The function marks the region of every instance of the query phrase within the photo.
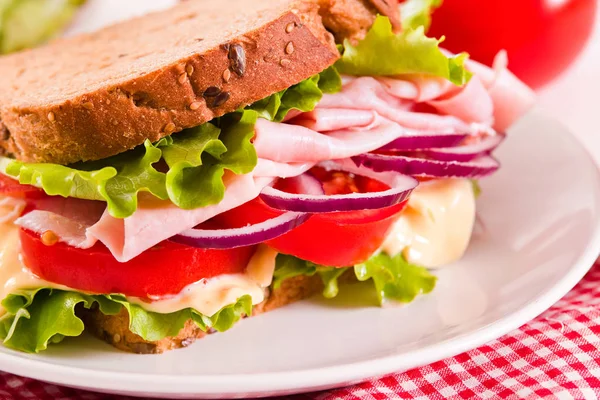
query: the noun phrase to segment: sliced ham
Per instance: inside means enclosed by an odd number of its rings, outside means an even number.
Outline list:
[[[361,113],[360,118],[356,116],[359,126],[363,125],[366,118],[365,112],[374,112],[381,116],[398,123],[404,128],[411,130],[434,131],[438,130],[458,132],[467,132],[471,129],[468,123],[454,116],[411,111],[415,104],[414,98],[400,98],[395,96],[400,89],[391,87],[392,83],[392,78],[387,78],[384,83],[377,79],[370,77],[351,78],[339,93],[333,94],[326,94],[315,110],[318,114],[309,115],[306,119],[327,118],[327,122],[316,120],[313,125],[305,123],[304,114],[288,122],[300,121],[300,124],[313,128],[320,128],[321,123],[329,130],[329,126],[334,126],[333,120],[335,114],[340,115],[340,119],[344,120],[344,128],[351,128],[346,122],[350,121],[349,116],[352,112]],[[399,84],[406,85],[406,80],[398,80]],[[323,109],[334,109],[328,113],[322,112]],[[342,115],[341,110],[345,110]]]
[[[349,78],[340,92],[333,94],[325,94],[317,107],[320,108],[328,108],[375,111],[382,116],[392,119],[393,115],[400,110],[410,110],[414,103],[412,100],[400,98],[388,93],[385,87],[376,79],[372,77],[361,77],[359,78]]]
[[[354,110],[339,108],[318,108],[310,112],[304,113],[290,121],[291,124],[303,126],[317,132],[327,132],[356,127],[365,127],[371,125],[376,119],[378,114],[371,110]]]
[[[397,78],[379,77],[375,78],[385,86],[388,93],[396,97],[414,101],[418,103],[432,101],[459,88],[447,80],[440,78],[421,75],[409,75]]]
[[[369,126],[342,129],[322,134],[303,126],[275,123],[264,120],[258,120],[256,127],[256,136],[254,144],[259,156],[282,163],[296,163],[306,161],[315,162],[347,158],[376,150],[400,137],[416,135],[417,133],[383,117],[376,115],[373,121]],[[328,113],[320,110],[316,115],[321,116]],[[443,131],[435,130],[436,134]],[[452,133],[446,129],[444,132]]]
[[[27,206],[27,202],[25,200],[11,197],[4,197],[0,199],[0,223],[12,223],[20,216]]]
[[[91,226],[75,218],[71,218],[48,211],[39,210],[35,210],[14,221],[16,224],[24,228],[40,234],[47,231],[53,231],[60,239],[60,241],[74,247],[81,248],[91,248],[97,241],[96,237],[87,234],[87,229]]]
[[[99,221],[88,229],[88,233],[102,242],[108,247],[117,260],[124,262],[129,260],[140,254],[147,249],[183,231],[191,228],[221,213],[228,211],[257,197],[265,186],[271,183],[273,178],[259,178],[249,175],[236,176],[230,173],[225,177],[226,185],[226,192],[223,200],[218,204],[192,210],[184,210],[177,207],[170,202],[157,200],[153,198],[141,198],[137,211],[132,216],[125,219],[117,219],[105,213]]]
[[[36,200],[33,203],[35,210],[17,219],[15,223],[20,226],[27,229],[38,233],[42,233],[49,230],[57,234],[61,241],[73,247],[86,248],[92,247],[96,243],[97,239],[88,233],[87,229],[99,220],[106,208],[106,204],[99,201],[93,201],[55,196]]]
[[[477,123],[489,125],[493,125],[494,121],[494,101],[478,76],[474,76],[466,86],[457,92],[442,96],[435,100],[428,101],[428,103],[442,113],[447,115],[451,115],[469,123]]]
[[[52,213],[57,214],[69,219],[75,220],[83,224],[90,225],[96,222],[101,216],[106,208],[106,203],[99,201],[84,200],[75,198],[65,198],[58,196],[46,197],[36,200],[30,201],[35,209]]]
[[[318,108],[311,112],[303,114],[289,121],[290,124],[300,125],[319,132],[328,132],[345,129],[354,128],[363,128],[374,123],[376,119],[380,114],[371,110],[357,110],[338,108]],[[395,114],[389,114],[393,117],[392,119],[386,118],[399,124],[408,130],[417,131],[469,132],[471,127],[462,121],[452,116],[443,116],[427,113],[398,110]]]
[[[508,70],[508,58],[506,52],[502,50],[495,59],[493,69],[491,69],[475,61],[468,61],[468,68],[478,76],[486,87],[492,99],[494,106],[494,117],[495,119],[494,128],[500,131],[506,130],[535,105],[536,101],[536,96],[532,89],[527,86]]]
[[[468,123],[485,123],[489,124],[493,123],[494,105],[486,87],[477,76],[473,77],[468,84],[463,87],[456,86],[442,78],[412,75],[399,78],[379,77],[375,78],[380,85],[382,90],[388,94],[401,100],[409,100],[413,103],[425,103],[431,105],[442,114],[454,117]],[[389,111],[390,106],[381,107],[379,102],[372,102],[375,111],[388,118],[404,125],[409,128],[424,128],[411,125],[407,117],[399,118],[397,112],[407,112],[405,105],[394,112]],[[356,90],[370,90],[375,84],[370,77],[363,77],[350,80],[354,87],[346,94],[353,95]],[[374,90],[374,94],[381,95],[381,90]],[[365,104],[361,101],[355,104]],[[330,103],[336,99],[329,99]],[[341,100],[339,104],[345,104]]]
[[[312,168],[316,164],[313,162],[285,163],[281,163],[262,158],[259,161],[255,169],[252,173],[253,176],[258,177],[266,177],[289,178],[300,175]]]
[[[383,77],[344,77],[344,86],[342,92],[332,95],[325,95],[323,101],[319,104],[318,108],[344,108],[352,110],[374,111],[387,118],[397,122],[410,129],[427,129],[427,127],[415,125],[419,118],[411,119],[411,112],[407,113],[415,103],[429,104],[442,114],[454,117],[467,123],[491,124],[496,130],[504,131],[534,106],[536,100],[535,93],[508,70],[508,60],[506,52],[500,52],[496,58],[493,69],[472,60],[467,60],[467,67],[475,75],[465,87],[458,87],[444,79],[419,75],[410,75],[397,78]],[[458,123],[453,120],[452,125]]]

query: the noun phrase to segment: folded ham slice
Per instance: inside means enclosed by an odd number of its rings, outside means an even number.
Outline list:
[[[375,122],[379,114],[371,110],[355,110],[340,108],[318,108],[311,112],[303,113],[290,120],[290,124],[303,126],[311,130],[318,132],[328,132],[351,128],[360,128],[367,127]]]
[[[494,106],[494,128],[500,131],[506,130],[535,105],[536,99],[535,93],[508,70],[508,59],[506,51],[502,51],[497,56],[491,69],[484,65],[472,60],[467,61],[467,66],[483,83],[492,99]]]
[[[309,117],[315,120],[308,120],[306,116],[299,122],[314,127],[325,127],[338,126],[343,128],[321,134],[305,126],[275,123],[264,120],[259,120],[256,125],[256,138],[254,144],[259,156],[283,163],[295,163],[307,161],[317,162],[321,161],[343,159],[373,151],[378,149],[400,137],[418,135],[417,131],[406,128],[395,122],[380,116],[376,113],[371,115],[370,124],[365,126],[354,126],[346,127],[352,119],[351,115],[357,111],[338,109],[318,109],[311,113]],[[434,134],[443,133],[455,133],[453,128],[431,130]],[[459,132],[475,132],[477,126],[465,126],[465,130]],[[340,120],[334,123],[335,115],[339,116]]]
[[[28,213],[15,221],[16,224],[35,232],[42,233],[49,230],[53,231],[63,242],[73,247],[88,248],[92,246],[96,243],[97,239],[85,233],[87,229],[98,221],[105,211],[106,207],[105,203],[98,201],[92,201],[73,198],[65,198],[58,196],[33,201],[35,210]]]
[[[451,130],[463,132],[470,130],[469,123],[452,116],[444,116],[431,113],[414,112],[415,100],[420,96],[418,90],[410,97],[402,98],[395,96],[405,91],[397,87],[414,84],[403,79],[399,79],[364,77],[345,77],[345,84],[340,92],[333,94],[326,94],[318,105],[316,111],[326,109],[345,110],[349,112],[359,112],[364,111],[373,112],[392,121],[396,122],[406,129],[434,131],[432,130]],[[303,122],[314,118],[301,115],[290,121],[292,123],[297,120],[303,125],[313,129],[319,128],[318,126]],[[349,118],[345,114],[342,118]]]
[[[0,223],[11,223],[15,221],[22,213],[26,209],[27,203],[24,199],[20,199],[11,197],[5,197],[0,200]]]
[[[448,93],[428,102],[428,104],[434,107],[438,112],[458,118],[465,122],[472,123],[479,123],[489,125],[494,125],[494,103],[487,89],[478,77],[474,76],[466,86],[457,92],[448,91]]]
[[[264,188],[274,180],[270,177],[256,177],[251,174],[238,176],[228,173],[225,177],[226,191],[223,201],[217,204],[193,210],[184,210],[177,207],[168,201],[163,201],[148,197],[140,198],[140,204],[137,210],[131,217],[124,219],[118,219],[111,216],[106,212],[98,222],[86,230],[86,235],[91,236],[105,244],[118,261],[128,261],[153,246],[167,239],[210,219],[215,216],[239,206],[257,197]]]

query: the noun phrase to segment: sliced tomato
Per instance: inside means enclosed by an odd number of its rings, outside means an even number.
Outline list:
[[[320,265],[335,267],[347,267],[366,261],[379,249],[400,212],[405,206],[404,202],[391,207],[373,210],[317,214],[311,216],[309,220],[297,228],[267,243],[281,253],[292,255]],[[351,176],[342,172],[329,172],[319,169],[314,169],[310,172],[321,181],[326,194],[345,194],[355,192],[374,192],[388,189],[388,187],[380,182],[365,177]],[[222,215],[217,218],[220,224],[229,227],[239,227],[260,222],[281,215],[283,211],[271,208],[258,198]],[[275,186],[281,190],[287,186],[283,183]]]
[[[41,198],[47,196],[44,191],[40,189],[30,185],[25,185],[21,184],[15,179],[9,177],[3,174],[0,174],[0,195],[19,198],[30,199],[36,199]]]
[[[43,243],[39,235],[27,230],[21,230],[20,237],[24,262],[34,274],[48,281],[86,292],[107,294],[115,293],[144,298],[164,297],[177,294],[188,285],[214,276],[243,272],[255,250],[253,246],[226,250],[200,249],[167,241],[148,250],[127,263],[119,263],[104,245],[99,243],[90,249],[79,249],[60,243],[48,246]]]

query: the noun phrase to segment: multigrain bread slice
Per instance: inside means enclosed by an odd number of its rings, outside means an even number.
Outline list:
[[[307,0],[229,0],[225,3],[211,0],[187,0],[173,8],[114,25],[95,33],[57,40],[44,47],[0,58],[0,147],[19,160],[63,164],[106,158],[140,145],[147,139],[154,141],[185,128],[193,127],[284,89],[322,71],[335,62],[339,55],[332,35],[324,28],[315,3]]]
[[[0,58],[0,152],[24,161],[66,164],[105,158],[136,147],[148,139],[154,141],[183,129],[196,126],[295,84],[323,70],[334,63],[339,56],[332,36],[326,28],[335,33],[338,39],[362,37],[378,13],[387,14],[398,28],[398,9],[393,0],[229,0],[225,3],[211,0],[187,0],[168,10],[154,13],[108,27],[98,32],[58,40],[44,47]]]
[[[196,340],[204,337],[214,331],[206,333],[197,327],[193,321],[188,321],[183,329],[175,336],[152,342],[143,339],[129,330],[129,317],[127,312],[124,308],[119,315],[111,316],[104,315],[97,309],[87,310],[83,309],[77,311],[83,320],[87,330],[99,338],[119,349],[124,351],[142,354],[159,354],[166,351],[189,346]],[[299,276],[285,280],[278,289],[266,289],[265,301],[253,307],[252,317],[313,296],[323,290],[323,284],[321,278],[317,276]],[[345,273],[339,282],[346,282],[353,281],[353,273]]]

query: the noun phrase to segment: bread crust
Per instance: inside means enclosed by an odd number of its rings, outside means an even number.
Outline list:
[[[0,80],[0,146],[5,152],[22,161],[65,164],[100,159],[123,152],[141,144],[147,139],[154,141],[183,129],[196,126],[277,92],[320,72],[335,62],[339,56],[333,37],[323,27],[316,4],[304,1],[284,0],[233,0],[232,9],[242,6],[249,8],[245,19],[229,27],[234,33],[217,34],[211,39],[202,37],[207,18],[205,9],[211,1],[194,0],[181,3],[171,10],[153,14],[112,26],[95,34],[60,40],[41,48],[13,55],[0,59],[0,71],[6,72]],[[64,70],[55,71],[50,60],[60,53],[65,57],[96,57],[100,60],[90,64],[91,72],[71,77],[65,70],[75,75],[81,72],[72,60],[65,60]],[[125,45],[119,43],[129,31],[158,41],[157,30],[165,35],[179,35],[173,40],[162,39],[162,45],[144,44],[144,51],[135,49],[136,39],[127,38]],[[183,34],[166,25],[178,23],[181,29],[192,30],[196,21],[197,33]],[[250,20],[264,21],[265,13],[273,17],[266,22],[247,30]],[[177,47],[162,54],[142,54],[170,46]],[[221,96],[205,95],[207,88],[218,88]],[[41,79],[40,73],[54,75],[56,80]],[[88,54],[94,50],[94,43],[101,43],[97,54]],[[227,12],[234,15],[240,11],[231,11],[228,3]],[[206,36],[210,36],[215,28],[211,26]]]
[[[77,310],[83,320],[87,331],[117,348],[124,351],[142,354],[159,354],[166,351],[189,346],[196,340],[204,337],[214,331],[205,333],[190,319],[186,324],[176,337],[168,337],[158,341],[151,342],[143,339],[129,330],[129,317],[127,312],[124,308],[118,315],[108,316],[101,313],[98,309],[88,310]],[[324,286],[319,276],[299,276],[283,281],[280,288],[272,290],[267,290],[264,301],[253,307],[252,317],[310,297],[322,291]]]

